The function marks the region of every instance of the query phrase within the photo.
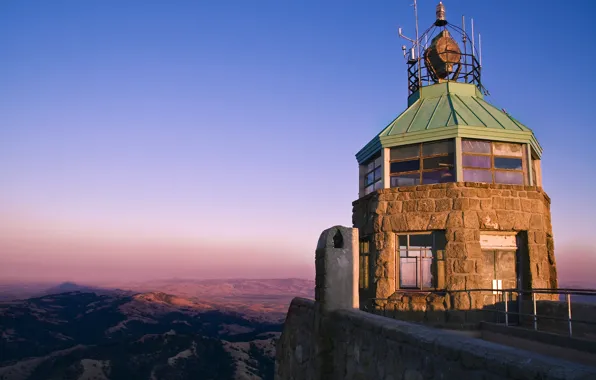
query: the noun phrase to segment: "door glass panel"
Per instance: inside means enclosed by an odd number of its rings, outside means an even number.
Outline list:
[[[413,288],[417,286],[417,267],[416,258],[400,258],[400,287],[407,288]]]
[[[486,141],[474,140],[462,140],[462,151],[466,153],[478,153],[491,154],[491,143]]]
[[[430,172],[422,172],[422,184],[429,184],[442,183],[453,182],[455,181],[455,177],[452,170],[447,169],[443,170],[438,170]]]
[[[390,159],[393,160],[412,158],[419,157],[420,151],[420,147],[417,143],[416,145],[397,147],[390,149]]]
[[[465,182],[479,182],[492,183],[492,172],[488,170],[463,169],[463,173]]]
[[[453,155],[449,155],[445,156],[442,156],[430,158],[423,159],[423,169],[425,170],[430,169],[449,168],[453,166]]]
[[[431,288],[433,287],[432,264],[432,259],[424,258],[422,259],[421,260],[421,287],[424,288]]]
[[[462,163],[463,167],[488,168],[491,168],[491,157],[489,156],[466,155],[463,155],[462,158]]]
[[[453,141],[439,141],[441,142],[427,143],[423,144],[422,151],[423,156],[427,156],[443,154],[453,153]]]
[[[522,159],[514,158],[494,157],[495,168],[500,169],[522,170]]]
[[[392,176],[391,179],[391,187],[410,186],[416,185],[420,184],[420,177],[419,173],[413,173],[411,174],[405,174],[397,176]]]
[[[415,171],[420,169],[420,161],[421,160],[417,159],[415,160],[411,160],[391,163],[390,166],[391,173],[407,172],[411,171]]]
[[[524,183],[523,173],[519,172],[501,171],[495,171],[495,183],[506,184],[510,184],[523,185]]]
[[[410,235],[410,248],[426,248],[431,249],[432,247],[433,237],[432,239],[432,234],[416,234],[414,235]]]

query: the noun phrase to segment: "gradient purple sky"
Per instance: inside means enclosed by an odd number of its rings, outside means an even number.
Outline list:
[[[411,1],[243,1],[239,0],[146,2],[122,0],[50,1],[0,1],[0,279],[12,279],[92,282],[176,277],[313,277],[314,248],[320,231],[335,224],[351,225],[351,202],[357,198],[357,165],[354,154],[406,107],[406,76],[396,29],[401,25],[408,34],[414,34]],[[545,150],[543,162],[544,188],[551,195],[557,259],[571,278],[589,263],[596,264],[595,222],[596,154],[594,124],[594,50],[596,2],[590,1],[501,1],[446,0],[448,20],[459,23],[462,13],[475,19],[476,30],[482,32],[484,81],[492,96],[486,98],[533,129]],[[419,0],[421,27],[432,24],[436,1]]]

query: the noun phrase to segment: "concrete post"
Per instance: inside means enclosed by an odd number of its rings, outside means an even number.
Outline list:
[[[358,273],[359,248],[358,229],[339,226],[335,226],[322,232],[318,242],[315,256],[316,276],[315,299],[320,303],[322,310],[327,311],[339,309],[346,309],[359,308],[358,285]]]

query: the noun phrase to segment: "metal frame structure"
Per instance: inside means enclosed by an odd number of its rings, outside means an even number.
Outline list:
[[[422,34],[414,44],[419,47],[423,40],[430,40],[444,30],[446,30],[453,34],[452,38],[457,41],[456,35],[461,35],[460,39],[464,49],[460,52],[445,51],[445,53],[458,53],[460,60],[456,62],[445,61],[445,63],[451,64],[456,68],[453,74],[446,79],[439,79],[435,74],[433,69],[428,65],[424,55],[420,54],[416,57],[410,57],[407,62],[408,66],[407,70],[408,76],[408,96],[416,92],[422,87],[438,83],[451,81],[474,84],[480,91],[486,94],[487,90],[483,87],[481,79],[481,64],[472,42],[470,38],[463,29],[448,23],[443,26],[433,25]]]

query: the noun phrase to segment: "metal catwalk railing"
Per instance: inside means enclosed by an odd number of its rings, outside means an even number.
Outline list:
[[[566,325],[565,329],[571,338],[573,335],[574,325],[591,326],[591,333],[596,337],[596,290],[592,289],[534,289],[530,290],[508,289],[474,289],[468,290],[431,291],[425,290],[408,290],[398,291],[402,296],[426,294],[433,294],[441,296],[452,295],[459,293],[466,293],[471,296],[474,292],[495,295],[495,303],[485,303],[481,311],[497,314],[496,323],[502,323],[506,326],[528,327],[528,319],[532,329],[538,331],[540,325],[547,321],[560,322]],[[382,311],[386,316],[386,305],[400,303],[399,299],[389,298],[372,298],[364,306],[365,311]],[[582,314],[588,314],[594,317],[593,320],[574,318],[573,305],[584,309]],[[557,313],[551,310],[552,314],[539,314],[540,303],[544,303],[543,309],[560,309],[563,313]],[[572,297],[576,298],[581,297],[588,299],[572,302]],[[447,309],[446,313],[453,311],[469,311],[469,310]],[[560,326],[556,326],[555,330],[561,331]],[[525,312],[531,307],[531,312]],[[380,304],[386,304],[383,306],[376,306]],[[494,320],[485,322],[495,322]]]

